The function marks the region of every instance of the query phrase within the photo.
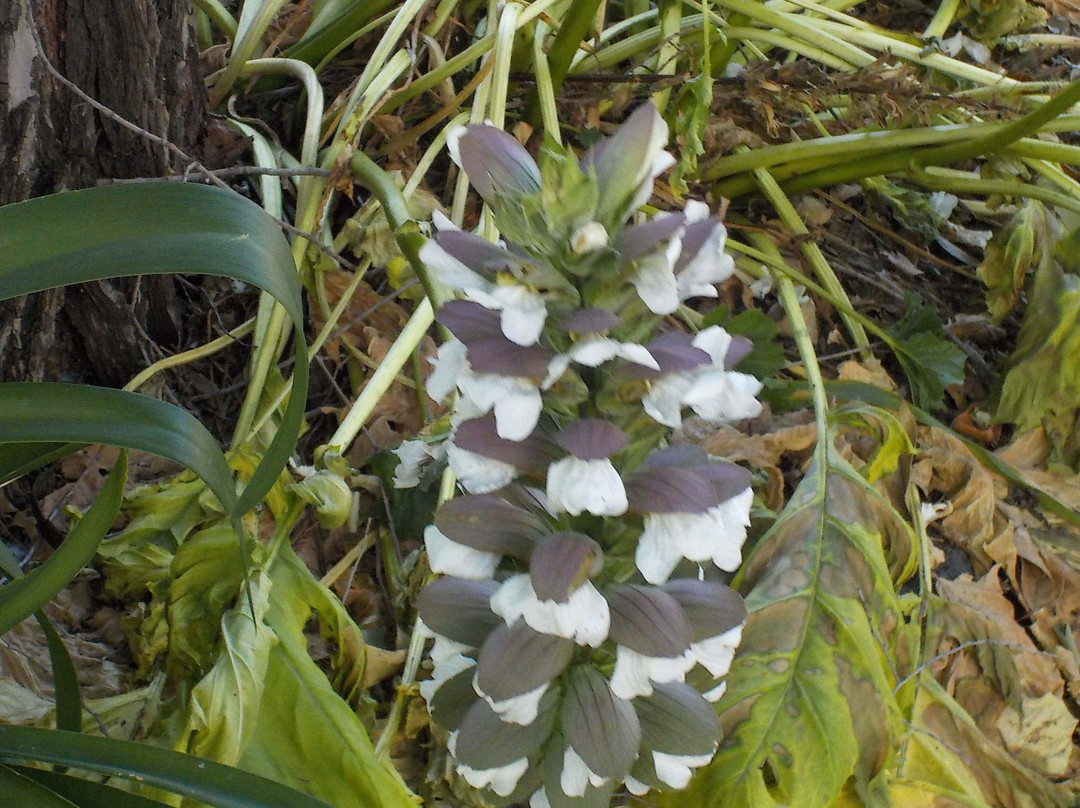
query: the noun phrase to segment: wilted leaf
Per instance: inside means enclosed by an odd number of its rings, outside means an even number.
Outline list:
[[[939,784],[969,797],[975,805],[985,804],[999,808],[1064,808],[1075,805],[1074,785],[1055,783],[1030,770],[981,732],[966,712],[941,687],[930,675],[922,674],[911,720],[913,729],[907,737],[902,754],[901,778]],[[974,801],[980,795],[985,803]]]
[[[318,796],[338,808],[415,808],[419,803],[388,764],[376,758],[365,728],[348,702],[335,692],[325,674],[310,658],[304,631],[314,605],[321,621],[331,626],[344,610],[330,605],[334,597],[317,584],[289,547],[282,547],[269,572],[274,591],[264,630],[278,638],[268,655],[267,682],[252,738],[241,756],[240,767]],[[351,644],[343,624],[330,635],[341,645]],[[313,595],[314,588],[326,593],[322,600]]]
[[[668,179],[669,184],[675,193],[683,196],[689,190],[684,177],[696,174],[699,157],[706,152],[702,140],[711,116],[711,107],[713,95],[713,79],[710,71],[706,70],[682,83],[675,101],[674,137],[680,145],[679,160]]]
[[[894,660],[910,658],[907,644],[898,632],[903,620],[882,546],[913,546],[910,529],[883,499],[831,446],[819,446],[813,464],[775,525],[760,541],[736,580],[745,592],[749,613],[740,650],[728,677],[728,689],[718,708],[725,736],[715,760],[673,804],[726,806],[829,806],[851,780],[864,801],[880,788],[879,776],[889,756],[890,739],[900,733],[900,712],[891,694],[896,682],[885,655]]]
[[[996,415],[997,420],[1013,423],[1022,430],[1045,426],[1055,448],[1055,460],[1074,466],[1080,457],[1080,439],[1076,425],[1080,396],[1080,277],[1064,272],[1057,261],[1047,261],[1037,272],[1025,316],[1002,388]],[[1066,253],[1076,248],[1071,244],[1080,238],[1080,233],[1074,233],[1061,246]]]
[[[998,231],[987,244],[983,261],[977,269],[977,275],[987,287],[987,307],[996,322],[1000,322],[1017,304],[1029,270],[1035,263],[1049,258],[1055,240],[1055,231],[1044,205],[1029,199],[1013,216],[1002,230]]]

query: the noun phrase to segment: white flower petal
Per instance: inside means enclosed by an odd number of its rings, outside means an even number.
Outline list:
[[[635,271],[629,278],[641,299],[652,312],[658,314],[669,314],[675,311],[679,305],[678,283],[673,268],[673,262],[664,254],[651,253],[636,262]],[[677,240],[673,239],[673,243],[677,244]]]
[[[684,681],[686,672],[692,668],[696,661],[689,648],[681,656],[672,658],[647,656],[621,645],[617,649],[616,664],[609,683],[612,691],[617,697],[629,700],[639,696],[650,696],[653,692],[652,683],[680,682]]]
[[[448,288],[468,294],[475,291],[486,292],[492,285],[479,274],[438,245],[435,240],[428,240],[420,250],[419,257],[437,279]]]
[[[683,397],[689,392],[693,385],[691,374],[668,373],[650,381],[648,391],[642,399],[642,404],[647,414],[660,424],[674,428],[681,426],[681,413]]]
[[[393,480],[395,488],[412,488],[419,484],[421,465],[431,457],[427,444],[423,441],[417,440],[405,440],[392,452],[398,457],[399,463],[395,468]]]
[[[570,797],[580,797],[584,796],[587,786],[599,787],[605,784],[609,779],[593,773],[573,747],[568,745],[564,752],[563,766],[560,777],[560,787],[564,794]]]
[[[476,693],[482,697],[504,722],[527,726],[532,724],[537,719],[540,700],[549,687],[551,682],[546,682],[533,690],[505,700],[499,701],[494,700],[480,690],[474,677],[473,687]]]
[[[428,525],[424,531],[424,541],[427,551],[430,566],[433,572],[474,580],[486,580],[492,578],[495,570],[501,558],[499,554],[477,550],[454,541],[445,535],[434,525]]]
[[[741,563],[741,547],[745,542],[750,521],[749,511],[753,501],[753,491],[748,487],[738,494],[721,503],[708,511],[711,516],[719,527],[718,533],[714,534],[715,538],[711,559],[719,568],[729,572],[735,571]]]
[[[727,230],[717,221],[715,226],[697,253],[678,270],[677,277],[680,299],[685,300],[691,297],[718,297],[715,285],[726,280],[734,273],[734,259],[723,251]]]
[[[569,367],[571,362],[570,356],[565,354],[556,355],[549,363],[546,376],[541,385],[541,389],[547,390],[559,380]]]
[[[693,347],[697,348],[709,354],[713,364],[723,368],[732,339],[729,333],[720,326],[711,326],[704,329],[694,336],[692,343]]]
[[[635,553],[635,564],[647,582],[656,585],[665,583],[683,557],[676,542],[666,540],[664,532],[649,524],[653,516],[645,516],[645,529],[639,538]]]
[[[574,640],[577,644],[597,647],[606,639],[610,625],[610,612],[606,599],[588,582],[577,588],[564,604],[549,600],[541,601],[536,595],[528,575],[522,574],[510,578],[493,594],[490,603],[493,612],[503,618],[507,625],[511,625],[521,617],[529,627],[538,632]]]
[[[754,417],[760,414],[762,407],[756,396],[763,384],[750,375],[733,371],[724,371],[720,366],[699,371],[691,388],[683,398],[683,404],[689,406],[702,418],[712,424],[720,425]]]
[[[697,200],[689,200],[684,207],[684,213],[687,224],[691,224],[706,219],[710,214],[709,206],[704,202]]]
[[[482,413],[494,409],[495,414],[497,434],[505,440],[521,441],[528,437],[536,427],[541,413],[543,404],[540,392],[534,383],[522,377],[511,377],[494,374],[479,374],[469,372],[459,377],[458,384],[463,394],[476,404]]]
[[[491,297],[500,303],[501,313],[501,330],[507,338],[518,345],[527,346],[536,344],[542,331],[547,315],[546,305],[542,296],[520,285],[514,284],[498,284],[491,293]]]
[[[441,402],[455,389],[458,380],[464,374],[468,372],[468,364],[466,358],[467,349],[465,345],[456,339],[450,339],[439,347],[433,370],[426,381],[425,388],[427,393],[434,401]]]
[[[542,787],[532,794],[529,801],[529,808],[551,808],[550,802],[546,794],[546,789]]]
[[[591,367],[596,367],[616,357],[620,357],[655,370],[659,370],[659,365],[654,357],[643,345],[621,342],[606,337],[592,336],[577,341],[567,353],[574,362]]]
[[[517,477],[518,469],[513,465],[466,450],[451,443],[447,447],[447,456],[450,468],[464,488],[471,494],[484,494],[503,488]]]
[[[691,651],[697,663],[704,666],[714,678],[722,677],[728,672],[736,651],[741,640],[743,627],[741,624],[719,635],[691,644]]]
[[[432,678],[419,683],[420,693],[429,704],[438,690],[446,681],[459,673],[476,665],[476,661],[462,652],[472,650],[467,646],[440,635],[435,635],[435,643],[430,654],[433,664]]]
[[[458,771],[470,785],[476,788],[489,788],[500,796],[508,796],[514,791],[518,783],[528,768],[528,758],[524,757],[507,765],[493,769],[475,770],[458,762]]]
[[[579,227],[572,236],[570,242],[572,251],[577,255],[582,255],[607,246],[609,239],[607,231],[601,223],[593,221]]]
[[[713,754],[699,756],[683,755],[675,755],[654,751],[653,760],[656,773],[659,779],[667,785],[677,790],[681,790],[688,785],[692,775],[692,769],[706,765],[712,760]]]
[[[623,481],[609,459],[583,460],[569,455],[549,465],[547,476],[547,495],[549,504],[556,512],[565,511],[575,516],[587,511],[595,515],[617,516],[626,512],[628,504]]]
[[[637,796],[643,796],[650,791],[650,786],[628,775],[624,779],[624,784],[629,792]]]
[[[720,700],[726,691],[728,682],[724,681],[718,685],[707,691],[701,694],[704,698],[711,703],[714,703]]]

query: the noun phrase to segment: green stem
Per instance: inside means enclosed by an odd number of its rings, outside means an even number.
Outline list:
[[[935,170],[922,170],[912,165],[908,173],[909,178],[928,189],[985,196],[995,195],[1012,196],[1035,199],[1080,214],[1080,199],[1069,194],[1040,186],[1008,180],[983,179],[965,172],[947,172],[941,169]]]
[[[679,35],[683,14],[683,0],[660,0],[660,46],[657,51],[654,72],[658,75],[674,75],[681,47]],[[652,98],[659,112],[663,115],[670,97],[671,91],[670,86],[652,94]],[[705,21],[703,16],[703,26]]]
[[[549,52],[549,67],[553,94],[557,96],[568,73],[573,59],[582,42],[594,25],[596,16],[601,0],[572,0],[569,9],[563,18]],[[539,96],[534,90],[527,104],[524,119],[536,128],[541,125]]]
[[[799,236],[809,236],[809,231],[788,198],[767,170],[759,168],[754,170],[754,176],[763,194],[771,203],[785,225],[793,233]],[[803,240],[800,246],[800,251],[824,287],[829,290],[833,297],[844,301],[850,306],[846,292],[819,248],[813,241]],[[867,335],[861,324],[842,314],[844,321],[856,347],[863,349],[864,355],[869,356]]]
[[[235,42],[228,64],[215,78],[211,91],[211,100],[215,105],[220,102],[231,89],[240,76],[245,65],[252,57],[257,49],[262,45],[263,36],[283,4],[285,0],[268,0],[260,4],[256,14],[248,21],[242,16],[234,37],[239,36],[239,42]],[[241,30],[240,25],[247,23]]]
[[[923,39],[938,38],[943,37],[952,23],[961,4],[961,0],[942,0],[931,21],[923,32]]]
[[[824,383],[811,339],[793,283],[784,273],[773,272],[773,279],[776,286],[779,298],[791,326],[792,334],[811,388],[817,434],[817,446],[815,452],[819,459],[817,465],[819,469],[824,468],[823,455],[828,443],[827,422],[828,406]]]
[[[542,21],[538,21],[535,27],[533,43],[533,55],[534,73],[536,80],[537,101],[546,135],[555,143],[561,145],[561,134],[558,119],[555,96],[555,89],[551,79],[550,68],[546,51],[544,49],[544,41],[549,29],[546,23]]]
[[[394,343],[366,384],[344,419],[326,445],[344,453],[355,439],[371,414],[402,368],[406,364],[434,321],[434,312],[430,299],[425,298],[419,305]]]
[[[384,171],[362,152],[356,151],[350,160],[349,167],[354,177],[377,198],[394,232],[395,239],[423,286],[428,297],[435,306],[441,305],[447,297],[446,291],[430,276],[424,263],[418,255],[426,240],[411,215],[405,198],[391,176]]]
[[[1033,135],[1049,122],[1066,113],[1080,101],[1080,78],[1071,83],[1062,91],[1037,108],[999,130],[988,133],[969,142],[936,147],[916,155],[915,161],[921,166],[950,164],[981,155],[995,154],[1014,142]]]
[[[237,21],[219,0],[193,0],[195,7],[202,11],[216,27],[228,36],[230,40],[234,40],[237,32]]]

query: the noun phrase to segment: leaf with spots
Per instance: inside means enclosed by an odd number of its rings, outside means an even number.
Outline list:
[[[777,521],[758,543],[736,580],[750,612],[724,697],[718,706],[724,737],[715,761],[692,783],[690,796],[678,795],[677,805],[826,807],[832,805],[845,790],[853,788],[863,805],[884,804],[887,785],[884,771],[902,727],[900,708],[891,695],[898,679],[892,666],[910,667],[911,647],[890,571],[890,548],[913,548],[912,530],[872,486],[826,441],[819,445],[814,462]],[[834,421],[834,434],[838,424],[852,424],[850,417]]]

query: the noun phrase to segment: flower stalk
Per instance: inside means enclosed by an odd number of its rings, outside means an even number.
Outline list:
[[[418,254],[438,283],[462,296],[440,306],[434,316],[452,337],[443,343],[426,388],[435,401],[456,397],[448,437],[441,446],[409,441],[399,451],[398,485],[416,485],[445,462],[463,493],[441,505],[424,534],[428,563],[436,575],[417,598],[421,637],[431,638],[431,677],[418,684],[436,723],[444,729],[457,772],[491,803],[528,802],[532,808],[607,805],[615,790],[680,789],[716,752],[720,729],[710,702],[721,697],[745,618],[745,605],[722,579],[739,567],[753,496],[749,471],[675,439],[687,413],[719,426],[758,415],[760,382],[735,368],[752,346],[715,325],[694,334],[672,329],[666,319],[691,297],[714,297],[735,266],[724,250],[726,230],[701,202],[639,222],[636,212],[650,197],[654,178],[671,166],[667,128],[651,103],[635,112],[618,132],[579,157],[553,146],[536,161],[516,140],[495,127],[473,124],[451,131],[447,147],[483,200],[504,240],[495,244],[436,216],[437,233]]]

